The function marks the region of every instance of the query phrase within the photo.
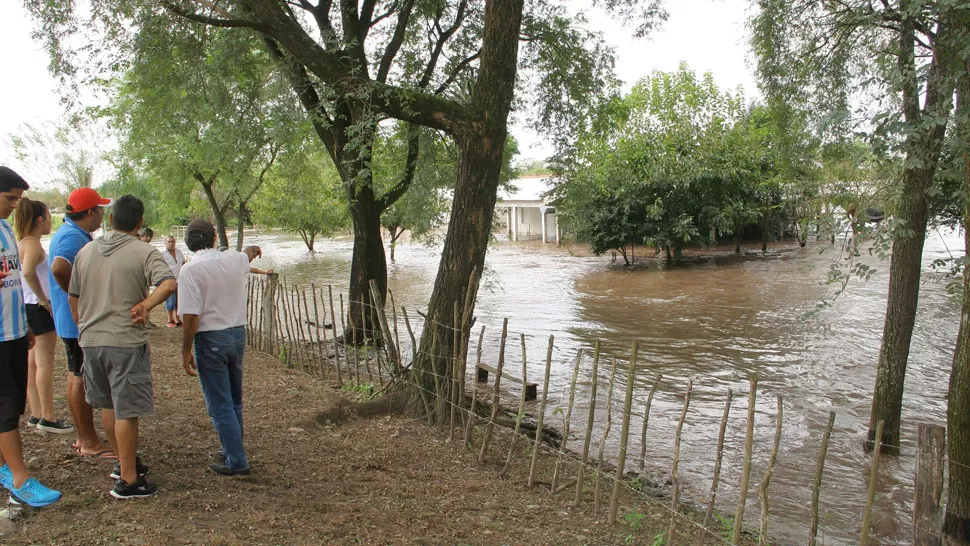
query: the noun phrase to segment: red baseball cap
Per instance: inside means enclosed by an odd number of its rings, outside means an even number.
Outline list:
[[[110,199],[101,197],[94,189],[88,188],[79,188],[71,193],[68,199],[67,208],[68,212],[82,212],[97,206],[109,206],[114,202]]]

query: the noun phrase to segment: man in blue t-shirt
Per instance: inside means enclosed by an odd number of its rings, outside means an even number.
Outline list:
[[[27,397],[28,352],[34,343],[34,337],[27,324],[17,244],[13,231],[6,220],[11,214],[29,186],[16,172],[4,166],[0,166],[0,485],[10,491],[9,503],[14,504],[24,504],[34,507],[48,506],[61,498],[61,493],[46,487],[37,480],[29,476],[23,457],[22,441],[19,430],[20,419],[25,410]]]
[[[68,199],[67,210],[63,224],[52,237],[48,254],[52,310],[57,334],[63,341],[68,359],[67,401],[74,421],[77,437],[74,447],[78,454],[114,458],[115,454],[98,436],[93,420],[93,407],[86,402],[82,370],[84,353],[78,343],[79,331],[70,309],[67,293],[73,269],[74,260],[78,252],[92,240],[92,233],[100,228],[105,213],[103,208],[111,204],[111,200],[103,198],[92,188],[81,188],[71,193]]]

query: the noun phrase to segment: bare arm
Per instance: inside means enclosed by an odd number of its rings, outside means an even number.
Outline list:
[[[79,299],[75,296],[69,295],[68,299],[71,312],[72,316],[74,320],[75,324],[79,324],[79,313],[78,309]]]
[[[24,280],[33,293],[37,296],[39,304],[44,307],[50,308],[50,302],[48,296],[43,290],[42,285],[37,274],[37,267],[44,258],[43,249],[39,242],[34,239],[25,239],[21,244],[21,259],[22,273]]]
[[[50,270],[53,277],[58,286],[65,292],[69,292],[70,279],[71,279],[73,268],[72,264],[62,257],[56,257],[51,265]]]
[[[198,330],[199,324],[199,315],[189,314],[182,315],[183,325],[182,347],[183,361],[183,365],[187,374],[193,377],[197,375],[195,362],[192,350],[194,337]]]
[[[250,262],[262,256],[261,247],[254,245],[245,247],[242,251],[244,253],[248,256]],[[255,274],[260,274],[267,275],[273,273],[272,269],[266,270],[254,267],[250,267],[249,272]]]
[[[166,300],[177,288],[177,282],[173,279],[169,278],[161,282],[156,288],[152,294],[131,308],[130,313],[133,322],[137,324],[143,324],[147,323],[148,315],[152,309]]]

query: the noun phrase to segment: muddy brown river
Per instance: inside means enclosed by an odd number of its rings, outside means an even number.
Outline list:
[[[601,339],[604,353],[626,359],[633,339],[641,341],[635,404],[641,412],[651,382],[658,372],[664,375],[651,410],[647,468],[660,477],[671,469],[674,429],[681,410],[687,379],[694,376],[694,390],[684,429],[680,468],[689,496],[699,500],[710,485],[719,422],[728,387],[736,392],[726,439],[719,507],[733,515],[741,473],[749,374],[760,375],[755,431],[755,454],[745,522],[756,529],[758,525],[757,485],[762,479],[774,432],[776,393],[784,398],[784,425],[777,465],[769,488],[769,534],[781,544],[805,544],[809,531],[811,487],[820,441],[830,410],[837,412],[821,492],[819,544],[858,544],[870,462],[861,447],[866,431],[886,302],[889,264],[865,253],[859,259],[879,270],[869,282],[853,280],[846,291],[810,321],[804,316],[823,300],[831,300],[836,287],[823,283],[839,249],[821,241],[802,249],[793,244],[774,245],[766,255],[753,248],[736,257],[729,249],[712,251],[687,266],[669,267],[651,260],[628,269],[606,257],[590,257],[579,247],[500,241],[491,246],[477,308],[478,326],[486,324],[485,361],[495,363],[502,318],[509,318],[511,344],[508,360],[519,371],[518,333],[526,334],[530,379],[541,376],[548,335],[556,335],[552,396],[546,419],[561,422],[552,409],[563,406],[576,351]],[[946,392],[960,309],[949,301],[941,281],[924,280],[905,387],[902,457],[882,459],[873,519],[873,542],[886,545],[909,544],[916,425],[920,422],[945,424]],[[310,256],[297,236],[252,233],[246,242],[262,245],[265,255],[259,266],[271,266],[296,283],[332,284],[335,291],[346,292],[352,248],[349,238],[318,241],[317,253]],[[398,247],[396,262],[389,265],[389,284],[399,306],[424,310],[435,278],[439,248],[405,244]],[[933,259],[963,253],[960,234],[930,232],[923,261],[927,273]],[[639,435],[637,431],[627,468],[639,465]],[[587,411],[575,408],[573,430],[581,430]],[[580,380],[588,384],[591,366],[585,359]],[[619,426],[614,425],[610,443],[614,453]],[[608,366],[600,367],[599,381],[608,381]],[[647,505],[640,510],[666,511],[665,505]],[[622,399],[623,382],[618,380],[616,399]],[[639,432],[639,416],[631,427]]]

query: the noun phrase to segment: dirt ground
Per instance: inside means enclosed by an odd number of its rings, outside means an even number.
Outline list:
[[[160,490],[154,498],[119,502],[107,494],[114,483],[107,477],[114,461],[76,455],[70,447],[74,434],[53,435],[24,429],[25,452],[32,474],[65,493],[60,503],[42,510],[25,512],[16,522],[16,530],[0,537],[1,544],[141,545],[372,544],[482,545],[599,544],[650,544],[668,522],[663,505],[624,494],[620,513],[643,512],[645,528],[634,531],[625,524],[608,525],[603,507],[596,515],[590,499],[572,508],[572,489],[554,496],[547,490],[553,467],[551,455],[540,458],[540,485],[527,489],[528,460],[522,449],[507,476],[498,477],[510,437],[500,433],[492,442],[494,454],[484,465],[477,464],[475,455],[424,424],[400,415],[377,415],[366,418],[352,417],[336,425],[318,422],[318,416],[342,404],[350,396],[317,377],[287,368],[270,356],[249,350],[245,360],[246,441],[254,474],[245,477],[221,478],[207,469],[209,451],[218,449],[218,441],[207,416],[198,380],[183,373],[179,352],[181,330],[162,327],[150,333],[157,414],[141,421],[140,452]],[[55,369],[64,371],[64,356],[59,345]],[[67,416],[62,394],[56,400],[58,415]],[[57,373],[56,393],[63,393],[63,373]],[[165,316],[156,310],[152,321],[164,326]]]

